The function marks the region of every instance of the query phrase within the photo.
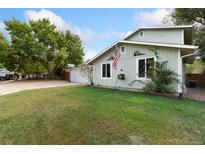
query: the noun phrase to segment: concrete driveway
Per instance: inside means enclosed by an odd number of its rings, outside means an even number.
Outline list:
[[[24,90],[31,89],[38,89],[52,87],[70,86],[74,85],[78,85],[78,83],[69,83],[68,81],[58,80],[48,80],[44,81],[40,80],[42,81],[0,81],[0,95],[3,95],[12,93]]]
[[[188,90],[186,94],[185,93],[185,98],[192,99],[196,100],[205,101],[205,88],[202,88],[198,87],[196,88],[188,88]]]

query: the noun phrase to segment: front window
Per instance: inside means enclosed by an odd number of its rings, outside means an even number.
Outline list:
[[[102,78],[111,78],[111,67],[110,63],[106,63],[108,64],[102,64]]]
[[[153,76],[154,72],[154,58],[147,58],[143,59],[139,59],[138,62],[138,78],[151,78]]]

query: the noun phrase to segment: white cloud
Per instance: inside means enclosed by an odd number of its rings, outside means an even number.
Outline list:
[[[0,32],[7,38],[9,38],[9,34],[8,31],[6,31],[5,27],[6,29],[6,24],[5,26],[4,22],[0,21]]]
[[[88,28],[87,27],[83,27],[81,31],[82,35],[81,33],[82,37],[82,39],[86,41],[88,43],[90,43],[94,41],[95,34]]]
[[[75,34],[79,35],[84,43],[89,43],[93,41],[94,34],[90,29],[86,27],[82,27],[82,28],[76,25],[73,25],[68,22],[67,22],[61,17],[57,15],[53,12],[45,9],[41,9],[40,11],[29,10],[25,11],[25,15],[27,20],[36,20],[44,18],[48,18],[51,22],[53,24],[56,26],[57,30],[64,32],[67,30],[69,30],[74,34]]]
[[[144,11],[136,12],[134,15],[134,19],[138,27],[139,26],[162,26],[166,24],[164,23],[163,22],[164,17],[165,17],[171,13],[171,9],[156,9],[156,10],[149,12],[151,11]]]
[[[84,58],[85,62],[87,60],[89,60],[97,55],[99,53],[97,51],[87,48],[86,47],[84,51],[85,55]]]
[[[76,34],[80,36],[82,40],[84,45],[88,43],[93,43],[94,41],[98,41],[108,39],[115,37],[122,39],[120,38],[126,37],[124,36],[128,34],[127,33],[114,31],[115,30],[109,30],[96,34],[91,31],[88,27],[79,27],[78,25],[72,24],[67,21],[66,21],[60,16],[49,10],[45,9],[42,9],[38,11],[30,10],[25,11],[25,16],[27,20],[36,20],[44,18],[48,18],[51,22],[53,24],[56,26],[57,30],[64,32],[67,30],[69,30],[74,34]],[[87,48],[85,48],[85,54],[84,59],[87,60],[93,58],[98,52],[94,50]]]
[[[123,32],[119,32],[112,30],[107,30],[107,31],[100,33],[98,36],[99,39],[109,39],[116,36],[116,37],[120,38],[124,37],[125,33]]]

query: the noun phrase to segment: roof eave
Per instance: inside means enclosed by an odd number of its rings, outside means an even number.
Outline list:
[[[187,49],[194,49],[192,50],[198,49],[198,46],[192,45],[174,44],[159,43],[145,42],[130,41],[123,40],[118,42],[123,43],[131,44],[142,45],[155,46],[168,47],[172,48]]]
[[[139,42],[131,41],[122,40],[118,41],[114,43],[110,46],[104,50],[102,52],[98,54],[85,64],[90,64],[96,59],[105,53],[114,46],[120,43],[130,44],[141,45],[156,46],[171,48],[186,49],[193,50],[197,50],[198,48],[198,46],[191,45],[187,45],[173,44],[162,44],[158,43],[146,42]]]

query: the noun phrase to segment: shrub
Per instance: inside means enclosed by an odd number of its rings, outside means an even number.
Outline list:
[[[85,64],[80,66],[80,71],[82,76],[89,81],[90,85],[93,85],[93,67]]]
[[[160,93],[174,93],[175,91],[174,87],[172,85],[176,82],[178,82],[177,75],[176,73],[166,68],[161,64],[157,62],[156,61],[155,66],[152,71],[154,70],[154,72],[150,79],[152,80],[143,83],[145,84],[144,90],[149,92],[152,91]]]

